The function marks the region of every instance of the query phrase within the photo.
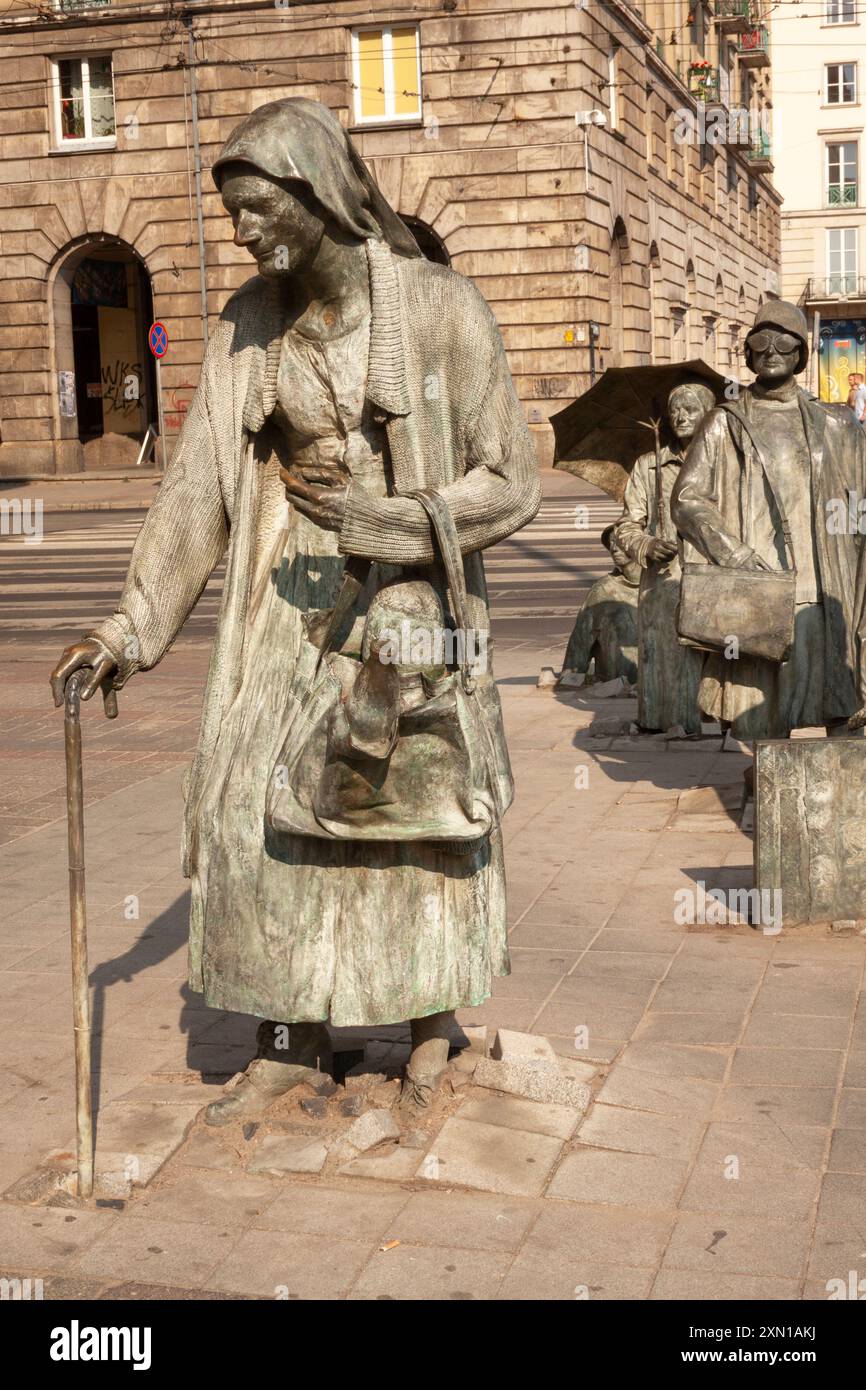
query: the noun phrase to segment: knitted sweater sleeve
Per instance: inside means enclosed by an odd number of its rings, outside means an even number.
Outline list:
[[[462,460],[465,470],[463,476],[440,489],[451,510],[463,554],[488,547],[519,529],[534,517],[541,503],[541,486],[536,458],[525,418],[515,393],[500,335],[494,330],[491,367],[486,391],[474,419],[470,420],[463,434]],[[355,485],[350,490],[344,523],[339,538],[339,552],[385,563],[430,564],[436,558],[427,513],[415,499],[397,496],[377,499]]]
[[[649,531],[650,510],[647,481],[649,472],[643,456],[637,461],[627,481],[623,502],[624,509],[622,515],[615,525],[614,535],[617,542],[630,558],[639,563],[644,569],[648,567],[648,551],[652,537]]]
[[[189,615],[223,553],[227,539],[227,523],[217,467],[217,455],[210,410],[216,378],[217,344],[212,340],[202,374],[164,478],[135,543],[125,583],[116,612],[87,634],[102,643],[115,659],[118,669],[114,684],[119,689],[133,673],[154,667],[168,650]]]

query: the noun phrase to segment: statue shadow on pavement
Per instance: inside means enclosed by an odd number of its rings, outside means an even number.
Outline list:
[[[94,967],[89,974],[92,997],[92,1093],[95,1131],[98,1125],[103,1065],[103,1045],[108,992],[144,975],[187,946],[190,894],[186,891],[167,909],[146,925],[134,943],[123,953]],[[179,990],[179,1015],[176,1026],[187,1039],[186,1067],[199,1072],[203,1082],[219,1087],[238,1069],[238,1048],[242,1047],[250,1056],[255,1051],[256,1020],[205,1007],[201,995],[194,993],[184,981]],[[212,1043],[205,1043],[207,1057],[202,1056],[201,1049],[206,1035],[223,1020],[231,1018],[236,1026],[230,1034],[214,1037]],[[173,993],[177,982],[166,978],[166,993]],[[171,1023],[164,1023],[165,1037],[170,1036]]]

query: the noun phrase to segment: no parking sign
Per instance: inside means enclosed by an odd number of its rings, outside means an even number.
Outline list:
[[[163,472],[167,467],[167,461],[161,377],[160,369],[161,359],[165,356],[168,346],[168,334],[167,329],[163,323],[157,320],[152,323],[148,332],[148,345],[155,360],[159,427],[163,461]]]
[[[149,330],[148,337],[148,344],[154,357],[160,359],[166,354],[168,345],[168,334],[165,325],[160,321],[154,321]]]

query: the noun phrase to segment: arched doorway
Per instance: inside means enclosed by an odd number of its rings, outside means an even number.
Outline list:
[[[62,457],[58,460],[61,471],[134,465],[147,429],[157,423],[158,415],[154,363],[145,338],[154,314],[150,281],[144,264],[131,247],[115,239],[102,237],[75,245],[59,265],[53,288],[54,353],[58,375],[59,436]]]
[[[430,261],[446,266],[450,266],[451,258],[441,237],[429,226],[418,218],[401,215],[401,219],[413,235],[424,257]]]

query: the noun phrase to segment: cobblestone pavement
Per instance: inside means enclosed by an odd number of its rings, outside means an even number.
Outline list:
[[[677,890],[748,884],[752,841],[737,828],[743,758],[708,738],[696,744],[593,736],[591,725],[633,715],[634,703],[535,690],[541,665],[558,665],[580,592],[606,567],[597,537],[611,510],[604,499],[590,500],[591,530],[574,534],[570,516],[580,496],[572,480],[546,474],[546,506],[537,523],[491,556],[497,665],[518,792],[506,823],[513,972],[482,1007],[462,1012],[462,1025],[543,1034],[570,1074],[592,1077],[589,1109],[504,1096],[468,1081],[443,1103],[442,1127],[413,1150],[398,1144],[300,1175],[270,1172],[265,1138],[316,1146],[319,1120],[293,1096],[278,1122],[250,1133],[204,1130],[198,1112],[249,1056],[256,1021],[207,1009],[185,984],[186,885],[177,866],[182,774],[194,745],[206,657],[207,607],[157,671],[135,679],[121,695],[121,719],[109,724],[93,705],[85,713],[88,894],[98,1152],[132,1160],[141,1187],[85,1209],[26,1190],[27,1177],[74,1139],[61,717],[48,704],[46,675],[61,642],[104,609],[132,542],[128,531],[71,533],[78,520],[56,517],[61,543],[32,557],[3,543],[0,582],[31,586],[25,604],[0,627],[2,721],[0,986],[5,1060],[0,1089],[0,1274],[42,1277],[47,1296],[512,1299],[825,1298],[828,1279],[866,1275],[866,1008],[860,999],[866,942],[811,929],[768,935],[744,925],[690,927],[677,921]],[[406,1044],[398,1026],[366,1037],[377,1078],[371,1103],[387,1107],[388,1072]],[[359,1030],[343,1030],[337,1046],[359,1047]]]

